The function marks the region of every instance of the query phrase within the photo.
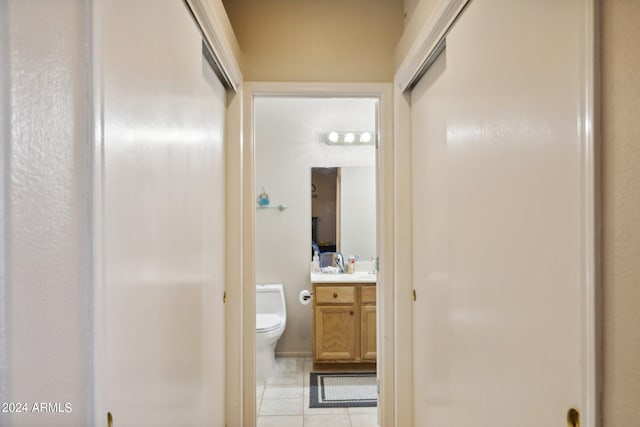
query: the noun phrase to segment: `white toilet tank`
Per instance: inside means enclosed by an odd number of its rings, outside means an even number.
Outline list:
[[[279,315],[281,319],[286,320],[286,305],[283,284],[278,283],[276,284],[258,284],[256,287],[256,314],[274,314]]]

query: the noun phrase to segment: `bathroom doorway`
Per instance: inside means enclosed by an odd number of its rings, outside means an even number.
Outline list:
[[[354,423],[376,426],[380,419],[377,408],[309,408],[310,373],[314,368],[313,352],[314,346],[313,304],[302,304],[299,300],[300,291],[312,290],[310,274],[314,243],[312,226],[321,227],[319,219],[313,222],[312,203],[314,196],[320,197],[317,185],[314,194],[312,169],[324,168],[338,176],[343,168],[360,170],[371,169],[371,185],[377,196],[381,191],[381,147],[392,149],[383,142],[389,135],[390,115],[387,108],[390,92],[389,85],[351,85],[351,89],[328,84],[323,90],[305,88],[298,85],[253,83],[247,85],[245,111],[251,114],[244,132],[252,138],[252,175],[253,192],[244,199],[255,226],[253,284],[246,280],[244,297],[247,302],[245,319],[251,319],[250,305],[255,309],[255,284],[282,283],[285,290],[286,312],[286,328],[275,347],[277,371],[267,379],[255,370],[255,346],[250,358],[245,344],[245,389],[256,387],[255,399],[245,399],[246,426],[258,418],[261,423],[284,423],[303,426],[322,419],[337,423]],[[385,282],[383,261],[376,291],[380,307],[373,322],[378,325],[374,336],[381,337],[385,328],[384,307]],[[384,342],[378,338],[377,365],[378,378],[393,372],[383,368],[391,352],[384,348]],[[374,202],[372,216],[374,220],[372,230],[366,235],[375,242],[385,241],[380,232],[380,204]],[[346,244],[338,239],[322,239],[323,251],[339,252]],[[384,387],[377,403],[384,415],[385,392]],[[341,220],[336,213],[346,209],[336,209],[334,229],[339,229]],[[366,210],[349,208],[351,214],[364,214]],[[257,334],[247,323],[244,334]],[[350,252],[343,257],[357,259],[359,254]],[[367,260],[371,265],[371,254],[366,253]],[[384,258],[385,248],[377,252]],[[263,382],[249,383],[259,377]],[[254,401],[253,411],[247,409]],[[350,217],[345,223],[354,223]]]

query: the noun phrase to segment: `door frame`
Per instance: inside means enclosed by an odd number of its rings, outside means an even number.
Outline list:
[[[243,276],[243,350],[242,382],[244,391],[243,400],[244,427],[255,427],[256,417],[255,326],[255,285],[256,281],[255,262],[255,151],[254,124],[254,98],[264,96],[299,97],[366,97],[379,99],[378,120],[377,181],[377,239],[378,255],[381,260],[377,286],[378,334],[378,375],[380,379],[381,416],[382,426],[394,426],[395,379],[394,370],[394,342],[393,271],[394,267],[393,242],[393,179],[393,118],[392,85],[387,83],[314,83],[276,82],[245,82],[243,89],[243,185],[243,257],[244,261]]]
[[[396,291],[395,311],[396,331],[404,331],[396,334],[396,382],[403,385],[396,390],[395,425],[413,425],[413,371],[412,314],[413,305],[410,297],[413,287],[411,252],[411,169],[407,165],[411,165],[411,113],[410,92],[439,53],[443,41],[457,19],[471,0],[442,0],[437,4],[428,20],[418,34],[396,71],[394,79],[394,113],[395,151],[394,155],[395,181],[395,241],[394,246],[396,259],[394,280]],[[601,317],[600,252],[600,174],[598,165],[600,161],[599,136],[598,85],[599,54],[597,41],[599,16],[598,2],[594,0],[585,0],[585,18],[583,22],[584,51],[582,57],[584,74],[583,106],[579,119],[582,126],[581,144],[582,148],[581,169],[582,195],[582,232],[583,240],[580,253],[582,268],[582,298],[580,302],[583,312],[582,324],[584,364],[581,368],[585,381],[582,392],[585,406],[582,410],[581,425],[588,427],[600,426],[599,396],[601,389],[601,340],[600,321]]]

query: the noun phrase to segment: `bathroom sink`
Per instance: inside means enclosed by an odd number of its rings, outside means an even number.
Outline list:
[[[348,276],[352,276],[361,277],[359,276],[366,277],[373,277],[375,281],[376,275],[377,277],[376,273],[373,273],[365,271],[357,271],[351,274],[345,274]]]
[[[336,274],[310,273],[310,279],[312,283],[376,283],[377,277],[378,275],[362,271],[361,271],[350,274],[340,273]]]

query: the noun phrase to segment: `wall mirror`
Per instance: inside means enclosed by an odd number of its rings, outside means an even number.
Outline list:
[[[311,226],[312,244],[311,255],[315,249],[321,252],[341,252],[346,260],[350,255],[357,255],[361,260],[368,261],[376,255],[376,177],[375,166],[364,166],[360,167],[311,167],[311,189],[312,211]]]

